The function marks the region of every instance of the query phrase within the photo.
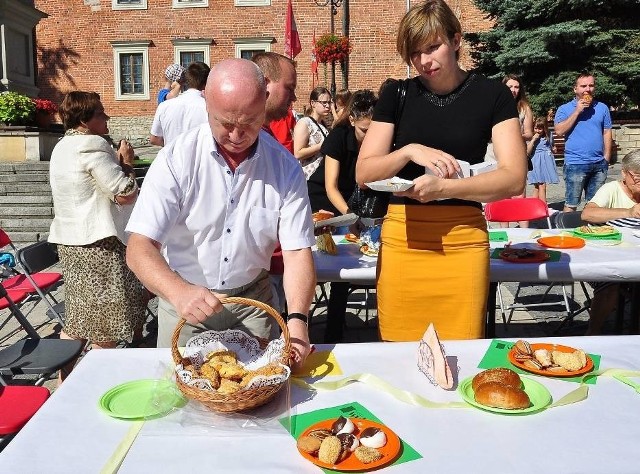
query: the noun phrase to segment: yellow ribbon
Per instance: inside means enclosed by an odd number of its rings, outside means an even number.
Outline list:
[[[353,375],[333,381],[309,383],[301,379],[292,379],[293,383],[306,389],[317,390],[336,390],[344,387],[354,382],[362,382],[384,392],[405,403],[428,408],[468,408],[472,406],[464,402],[434,402],[414,393],[397,388],[375,375],[367,373]],[[640,377],[640,371],[632,371],[624,369],[606,369],[583,375],[580,386],[565,395],[557,401],[549,405],[546,409],[576,403],[588,399],[589,387],[584,383],[589,377],[604,376],[613,377],[624,383],[634,386],[633,382],[622,380],[626,377]]]

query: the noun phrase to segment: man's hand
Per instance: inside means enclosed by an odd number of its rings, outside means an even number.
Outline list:
[[[310,352],[310,345],[307,325],[302,321],[298,319],[292,319],[286,324],[289,330],[291,346],[291,352],[290,357],[291,367],[293,372],[299,371],[302,367],[306,359]]]
[[[121,166],[123,164],[130,166],[133,166],[135,157],[135,153],[133,147],[128,141],[124,139],[120,141],[117,153]]]
[[[184,290],[177,293],[170,299],[170,303],[174,306],[179,317],[183,318],[188,322],[195,325],[203,322],[214,314],[223,311],[223,306],[220,301],[223,295],[216,295],[206,288],[189,284],[184,286]]]

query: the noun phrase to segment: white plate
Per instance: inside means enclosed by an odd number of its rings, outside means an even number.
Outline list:
[[[353,213],[341,215],[327,219],[315,222],[314,225],[315,228],[319,228],[329,226],[338,227],[349,226],[353,224],[358,220],[358,216]]]
[[[411,181],[396,177],[391,178],[367,183],[364,184],[371,189],[376,191],[391,192],[396,192],[405,191],[409,189],[414,186],[414,183]]]

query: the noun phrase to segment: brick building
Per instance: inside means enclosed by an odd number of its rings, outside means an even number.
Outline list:
[[[260,50],[284,53],[284,37],[287,0],[87,0],[79,1],[57,0],[34,0],[34,7],[48,15],[36,26],[36,43],[38,67],[37,82],[41,96],[60,102],[67,91],[76,89],[98,91],[111,118],[110,126],[113,137],[126,136],[134,139],[146,137],[156,106],[156,93],[162,87],[164,67],[175,62],[188,63],[196,59],[211,64],[228,57],[248,57]],[[395,34],[398,22],[407,9],[406,0],[347,0],[349,5],[348,32],[353,46],[348,65],[348,85],[350,89],[369,88],[376,90],[386,77],[406,77],[407,69],[395,51]],[[303,50],[297,57],[299,109],[306,103],[313,84],[311,72],[312,35],[320,36],[330,30],[330,6],[317,6],[313,0],[293,0],[293,10]],[[476,31],[488,28],[490,24],[470,0],[449,0],[449,4],[460,17],[464,31]],[[335,32],[341,34],[344,26],[344,8],[340,5],[334,18]],[[344,86],[340,66],[336,65],[336,84],[338,89]],[[319,84],[325,84],[325,67],[319,65]],[[469,65],[469,55],[463,50],[462,59],[464,64]],[[326,77],[330,82],[330,65]]]

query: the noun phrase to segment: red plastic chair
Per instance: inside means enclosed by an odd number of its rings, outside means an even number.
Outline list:
[[[552,227],[547,204],[538,198],[530,197],[518,198],[505,199],[485,204],[484,212],[486,220],[490,222],[502,222],[527,221],[545,219],[548,229]],[[501,283],[497,282],[497,294],[501,312],[502,319],[504,324],[508,324],[512,320],[513,312],[517,309],[526,309],[535,307],[554,306],[558,304],[557,302],[542,302],[526,304],[521,304],[515,303],[520,293],[521,287],[519,284],[514,297],[514,303],[505,307],[503,300],[501,289]],[[572,313],[566,289],[562,284],[563,301],[567,314],[570,317]],[[543,300],[553,285],[549,285],[542,298]],[[510,315],[507,317],[505,313],[508,309]]]
[[[50,396],[50,392],[47,388],[38,386],[6,386],[0,378],[0,452],[8,443],[33,416],[37,412]]]
[[[13,250],[20,269],[23,273],[15,272],[17,274],[4,280],[1,284],[8,290],[22,290],[28,293],[31,301],[42,301],[47,305],[54,316],[62,325],[63,321],[59,303],[51,293],[63,283],[62,274],[57,272],[47,272],[43,271],[59,261],[58,256],[49,243],[45,241],[35,243],[20,249],[15,246],[6,232],[0,229],[0,249],[8,245]]]

